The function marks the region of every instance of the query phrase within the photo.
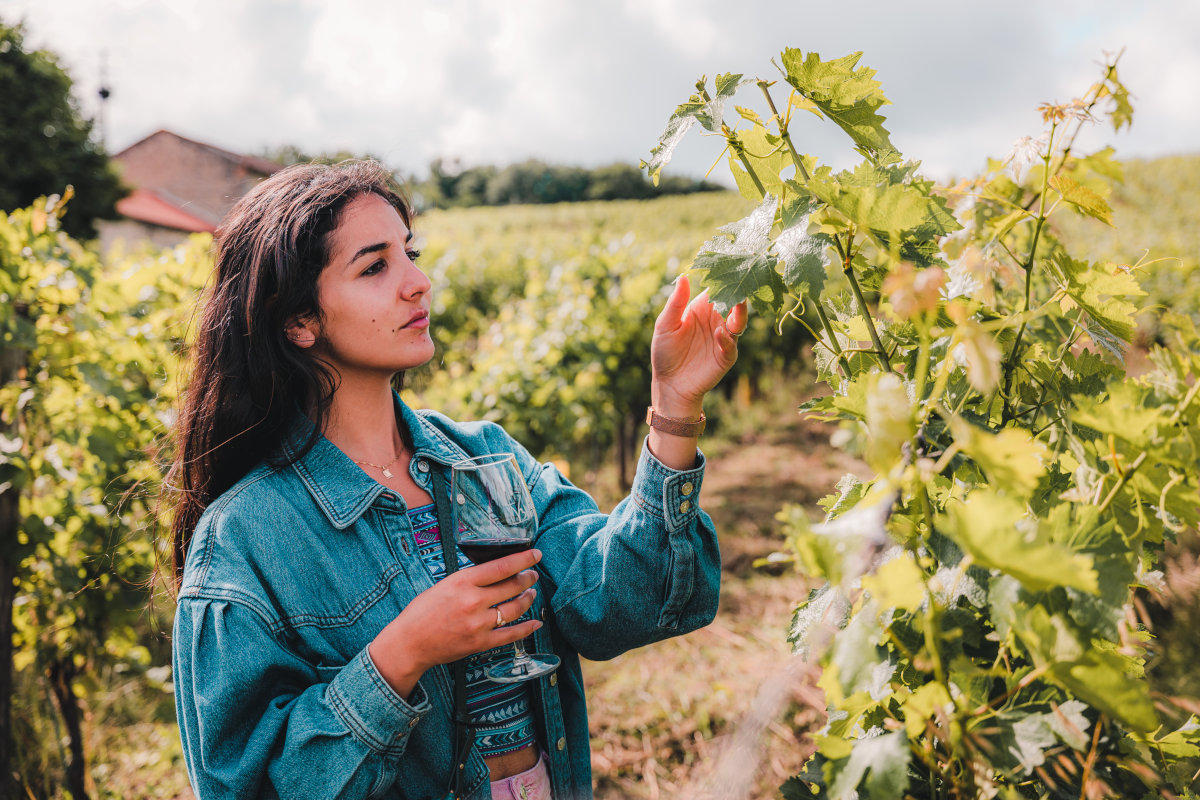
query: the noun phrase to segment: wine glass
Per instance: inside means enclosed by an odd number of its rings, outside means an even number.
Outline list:
[[[497,453],[465,459],[451,465],[451,494],[454,519],[453,526],[458,546],[472,562],[479,564],[531,548],[539,525],[533,502],[514,456],[509,453]],[[514,656],[502,660],[486,672],[491,680],[503,683],[519,682],[553,672],[561,662],[555,654],[527,654],[521,640],[514,643]]]

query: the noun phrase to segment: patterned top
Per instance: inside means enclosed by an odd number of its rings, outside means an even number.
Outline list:
[[[467,715],[471,718],[476,746],[485,758],[522,749],[535,743],[533,720],[530,708],[530,692],[527,683],[499,683],[489,680],[485,674],[492,661],[512,656],[512,645],[506,645],[468,657],[466,672]],[[446,577],[435,504],[411,508],[408,512],[418,553],[436,582]],[[466,556],[458,552],[459,569],[474,565]],[[527,611],[519,620],[530,619]]]

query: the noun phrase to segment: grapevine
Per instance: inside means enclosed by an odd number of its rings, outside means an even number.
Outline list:
[[[1193,786],[1200,727],[1183,699],[1152,696],[1143,669],[1154,641],[1135,614],[1135,593],[1154,579],[1163,543],[1200,521],[1200,409],[1195,402],[1200,346],[1191,319],[1171,317],[1172,348],[1154,347],[1149,372],[1132,376],[1124,367],[1148,265],[1092,262],[1074,257],[1054,234],[1063,214],[1112,225],[1107,197],[1121,169],[1108,149],[1083,156],[1074,145],[1080,128],[1106,119],[1116,131],[1129,124],[1133,110],[1113,57],[1080,99],[1041,107],[1046,129],[971,181],[940,189],[894,147],[879,109],[889,102],[859,53],[832,60],[789,48],[779,56],[779,81],[718,74],[713,94],[702,77],[693,96],[677,108],[644,167],[656,179],[683,135],[696,126],[723,139],[734,181],[756,208],[702,245],[693,263],[714,300],[727,307],[748,297],[756,310],[784,322],[801,306],[815,309],[818,377],[830,391],[801,404],[801,411],[842,427],[875,474],[869,481],[847,476],[823,503],[826,519],[814,525],[803,507],[788,504],[778,515],[795,566],[827,582],[798,605],[788,636],[800,656],[820,664],[829,717],[805,772],[783,785],[784,798],[900,798],[1196,797]],[[797,149],[794,111],[810,113],[841,128],[862,160],[840,172]],[[727,124],[723,113],[740,87],[758,87],[771,114],[737,106],[739,123]]]

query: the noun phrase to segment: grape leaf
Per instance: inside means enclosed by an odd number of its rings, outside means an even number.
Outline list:
[[[1065,201],[1075,208],[1082,214],[1092,217],[1112,226],[1112,211],[1105,200],[1096,192],[1063,175],[1054,175],[1049,180],[1049,185],[1059,193]]]
[[[786,226],[775,239],[775,250],[782,268],[782,278],[789,292],[797,296],[806,295],[814,299],[819,298],[824,288],[827,267],[830,262],[828,250],[833,240],[824,233],[808,233],[810,216],[815,206],[810,196],[802,196],[785,205],[781,215]]]
[[[816,197],[870,234],[885,251],[891,250],[894,241],[901,257],[919,266],[930,266],[940,258],[937,238],[960,229],[961,225],[950,210],[945,199],[933,194],[933,183],[916,175],[917,163],[880,167],[864,161],[851,170],[834,174],[829,166],[818,167],[805,187]]]
[[[710,298],[722,313],[748,297],[755,309],[765,313],[777,314],[783,303],[785,287],[776,267],[776,257],[770,253],[770,231],[774,221],[777,198],[768,194],[759,206],[743,219],[720,228],[721,234],[711,239],[702,246],[693,263],[693,269],[705,272],[703,283],[710,291]]]
[[[855,149],[877,164],[890,164],[900,160],[900,154],[890,141],[889,133],[883,125],[885,118],[876,112],[880,107],[890,103],[880,89],[880,83],[873,79],[876,70],[865,67],[854,69],[862,55],[861,51],[830,61],[823,61],[816,52],[805,54],[799,49],[787,48],[782,55],[785,77],[797,92],[817,106],[821,112],[845,131],[855,143]]]
[[[999,570],[1016,578],[1030,591],[1043,591],[1059,586],[1069,586],[1091,593],[1098,592],[1097,577],[1090,557],[1073,551],[1062,545],[1052,542],[1027,518],[1023,503],[1012,497],[999,494],[991,490],[978,490],[970,494],[965,501],[953,500],[947,504],[947,534],[981,566]]]
[[[1136,731],[1147,733],[1158,728],[1159,722],[1145,681],[1130,679],[1131,660],[1116,653],[1090,649],[1080,657],[1070,662],[1053,665],[1047,675],[1050,679],[1109,716],[1121,721]]]
[[[1049,713],[1045,715],[1047,724],[1061,740],[1076,750],[1082,751],[1087,748],[1089,739],[1087,733],[1091,724],[1084,713],[1087,708],[1086,704],[1077,700],[1069,700],[1062,703]]]
[[[908,551],[901,551],[897,556],[888,560],[879,566],[874,573],[863,577],[862,586],[883,608],[917,609],[925,599],[925,586],[923,574]]]
[[[744,80],[741,74],[724,73],[717,76],[715,82],[715,94],[706,100],[699,91],[690,96],[686,102],[678,106],[672,114],[664,131],[651,151],[651,159],[639,161],[639,167],[646,170],[654,185],[658,186],[662,170],[671,159],[676,148],[688,131],[698,123],[708,131],[719,131],[723,123],[724,107],[726,102],[738,88],[751,80]],[[706,86],[703,76],[697,83],[698,89]]]
[[[1012,764],[1019,770],[1021,775],[1026,775],[1045,762],[1044,750],[1056,744],[1057,739],[1043,713],[1017,713],[998,714],[996,721],[1000,730],[998,743]]]
[[[984,470],[993,485],[1012,488],[1020,497],[1028,497],[1045,471],[1046,447],[1024,430],[1013,428],[1002,430],[995,434],[972,425],[960,416],[950,418],[950,425],[955,441],[963,452]]]
[[[1108,264],[1106,269],[1099,264],[1075,260],[1060,251],[1049,261],[1045,262],[1062,290],[1102,328],[1125,342],[1129,342],[1133,338],[1138,308],[1126,298],[1145,296],[1134,274]]]
[[[856,800],[861,797],[878,799],[903,797],[907,790],[909,781],[908,768],[911,755],[908,742],[902,730],[857,740],[849,758],[839,766],[828,790],[830,800]],[[860,785],[865,794],[860,794],[857,790]]]

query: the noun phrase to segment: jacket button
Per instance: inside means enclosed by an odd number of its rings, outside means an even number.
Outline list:
[[[430,468],[428,462],[423,459],[419,459],[417,463],[417,468],[420,472],[425,473],[429,472]]]
[[[549,682],[551,686],[555,686],[557,683],[557,673],[552,673],[549,678]]]
[[[681,487],[681,492],[685,497],[690,496],[694,489],[694,484],[689,481],[684,483]]]
[[[564,750],[566,745],[566,741],[565,737],[560,737],[556,743],[556,748],[560,751]]]
[[[419,718],[413,718],[409,720],[408,725],[411,728],[415,728],[419,722]]]
[[[686,513],[691,509],[691,504],[689,500],[684,500],[680,505],[680,513]]]

